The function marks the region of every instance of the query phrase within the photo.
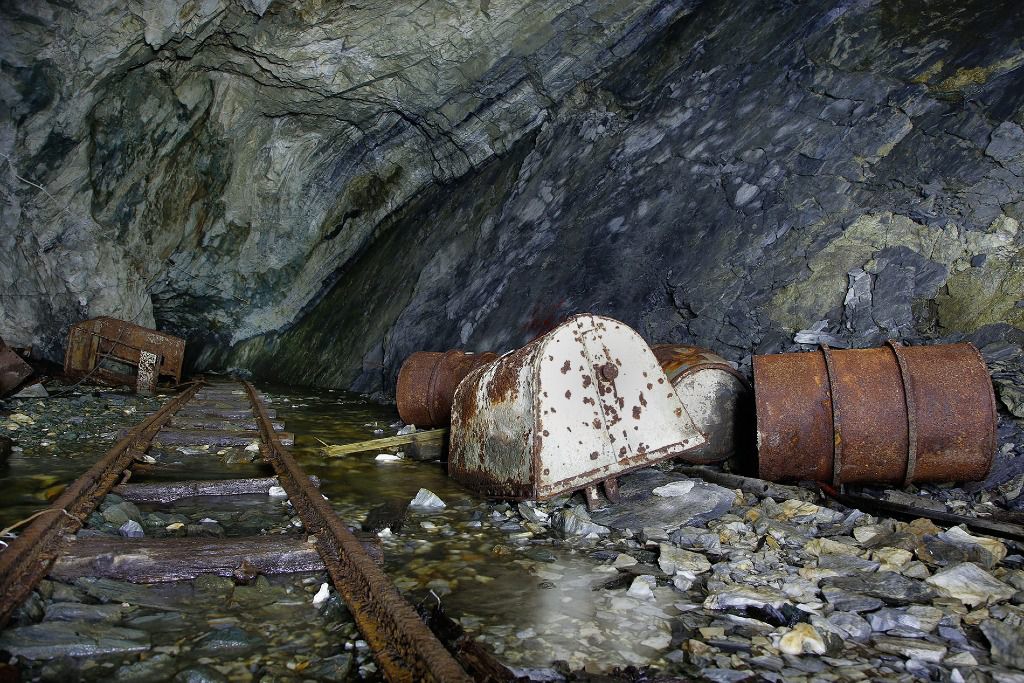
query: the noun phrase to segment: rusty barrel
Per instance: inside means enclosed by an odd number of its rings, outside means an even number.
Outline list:
[[[450,423],[453,398],[459,383],[474,369],[496,360],[497,355],[491,352],[476,354],[455,350],[444,352],[416,352],[409,356],[400,369],[396,388],[398,410],[403,422],[421,427],[447,427]]]
[[[749,428],[749,389],[746,379],[724,358],[705,348],[683,345],[654,345],[652,350],[660,365],[672,384],[687,413],[707,439],[705,444],[679,457],[689,463],[703,464],[725,460],[735,453],[743,427]]]
[[[989,473],[997,444],[996,404],[990,375],[977,349],[970,343],[907,347],[891,340],[885,347],[853,350],[834,350],[824,345],[818,352],[755,356],[753,362],[760,477],[776,481],[788,479],[824,481],[834,484],[870,483],[908,486],[912,483],[981,480]]]

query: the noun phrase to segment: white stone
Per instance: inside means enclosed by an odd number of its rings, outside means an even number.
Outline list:
[[[382,462],[392,462],[397,461],[403,459],[399,456],[394,454],[386,453],[381,453],[375,456],[375,461]]]
[[[790,630],[779,637],[776,647],[783,653],[793,655],[800,655],[806,653],[816,654],[820,655],[825,653],[827,648],[821,635],[814,627],[804,623],[798,623]]]
[[[330,595],[329,583],[322,583],[318,591],[312,599],[312,603],[315,607],[319,607],[327,601]]]
[[[1012,587],[998,580],[979,566],[972,563],[961,563],[938,572],[924,580],[942,594],[959,600],[969,606],[992,604],[1006,600],[1013,596],[1015,591]]]
[[[441,509],[446,507],[446,504],[434,493],[424,488],[421,488],[410,504],[411,507],[423,509]]]
[[[259,442],[254,441],[247,445],[244,450],[248,452],[259,452],[260,448]]]
[[[691,480],[684,480],[675,482],[662,486],[657,487],[652,490],[652,494],[662,497],[676,497],[685,495],[693,489],[695,482]]]
[[[673,578],[673,586],[678,590],[684,592],[690,589],[696,581],[696,576],[693,572],[682,570],[684,571],[678,571]]]
[[[751,606],[762,607],[770,605],[778,609],[786,602],[785,597],[777,591],[766,588],[756,588],[737,585],[733,585],[711,594],[705,600],[703,604],[705,609],[720,610],[727,609],[731,607],[741,607]]]
[[[627,592],[627,595],[638,598],[648,599],[653,597],[653,589],[656,584],[655,578],[650,575],[640,575],[635,578]]]
[[[268,496],[276,498],[286,498],[287,494],[284,488],[280,486],[271,486],[268,491]]]

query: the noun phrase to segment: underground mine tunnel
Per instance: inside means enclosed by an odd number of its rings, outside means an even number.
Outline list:
[[[1024,682],[1024,6],[1009,0],[614,1],[7,0],[0,16],[0,681],[849,681]]]

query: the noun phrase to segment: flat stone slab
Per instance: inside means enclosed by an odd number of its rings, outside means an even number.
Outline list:
[[[657,528],[673,530],[683,526],[702,524],[722,516],[731,508],[736,499],[736,494],[729,489],[676,474],[666,473],[654,468],[646,468],[625,475],[619,478],[620,503],[591,513],[592,520],[601,525],[617,529],[628,528],[632,529]],[[656,495],[653,490],[670,484],[692,482],[692,486],[683,495],[667,496]],[[668,488],[666,492],[685,489],[685,485]]]
[[[145,631],[111,626],[98,623],[53,621],[23,627],[8,629],[0,633],[0,649],[28,659],[54,659],[62,657],[90,657],[108,654],[130,653],[147,651],[150,647],[150,637]]]

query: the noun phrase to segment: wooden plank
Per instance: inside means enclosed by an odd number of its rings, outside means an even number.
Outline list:
[[[205,445],[222,447],[227,446],[247,446],[253,442],[261,443],[261,436],[259,431],[248,431],[226,432],[211,430],[188,430],[163,428],[153,441],[165,446],[188,445]],[[289,446],[294,445],[294,434],[286,432],[279,432],[278,436],[282,445]]]
[[[221,404],[211,404],[201,405],[193,403],[180,411],[178,415],[185,416],[201,416],[214,417],[232,420],[239,419],[253,418],[254,415],[250,407],[234,407]],[[267,410],[269,418],[274,420],[277,416],[276,411],[272,410]]]
[[[61,555],[50,570],[50,576],[61,581],[70,581],[83,577],[109,578],[136,583],[156,583],[193,579],[206,573],[232,577],[236,572],[247,574],[276,574],[324,570],[324,565],[314,545],[307,543],[305,536],[266,535],[260,536],[217,538],[200,537],[192,538],[130,539],[103,536],[64,541]],[[375,540],[363,540],[364,549],[378,562],[382,561],[382,552]]]
[[[448,430],[443,428],[416,432],[405,435],[381,438],[347,444],[326,446],[321,451],[326,455],[335,457],[347,454],[381,449],[413,443],[436,443],[441,441],[447,436]]]
[[[213,416],[178,415],[169,422],[168,426],[186,429],[198,429],[228,431],[233,430],[246,430],[253,431],[259,429],[258,423],[255,417],[251,416],[244,418],[226,419]],[[271,424],[274,431],[279,432],[284,431],[284,421],[272,421]]]
[[[258,494],[268,494],[270,487],[279,486],[277,477],[234,479],[199,481],[179,481],[164,483],[148,483],[126,484],[115,487],[112,492],[131,502],[165,503],[189,497]],[[318,487],[320,483],[318,477],[310,476],[311,481]]]

